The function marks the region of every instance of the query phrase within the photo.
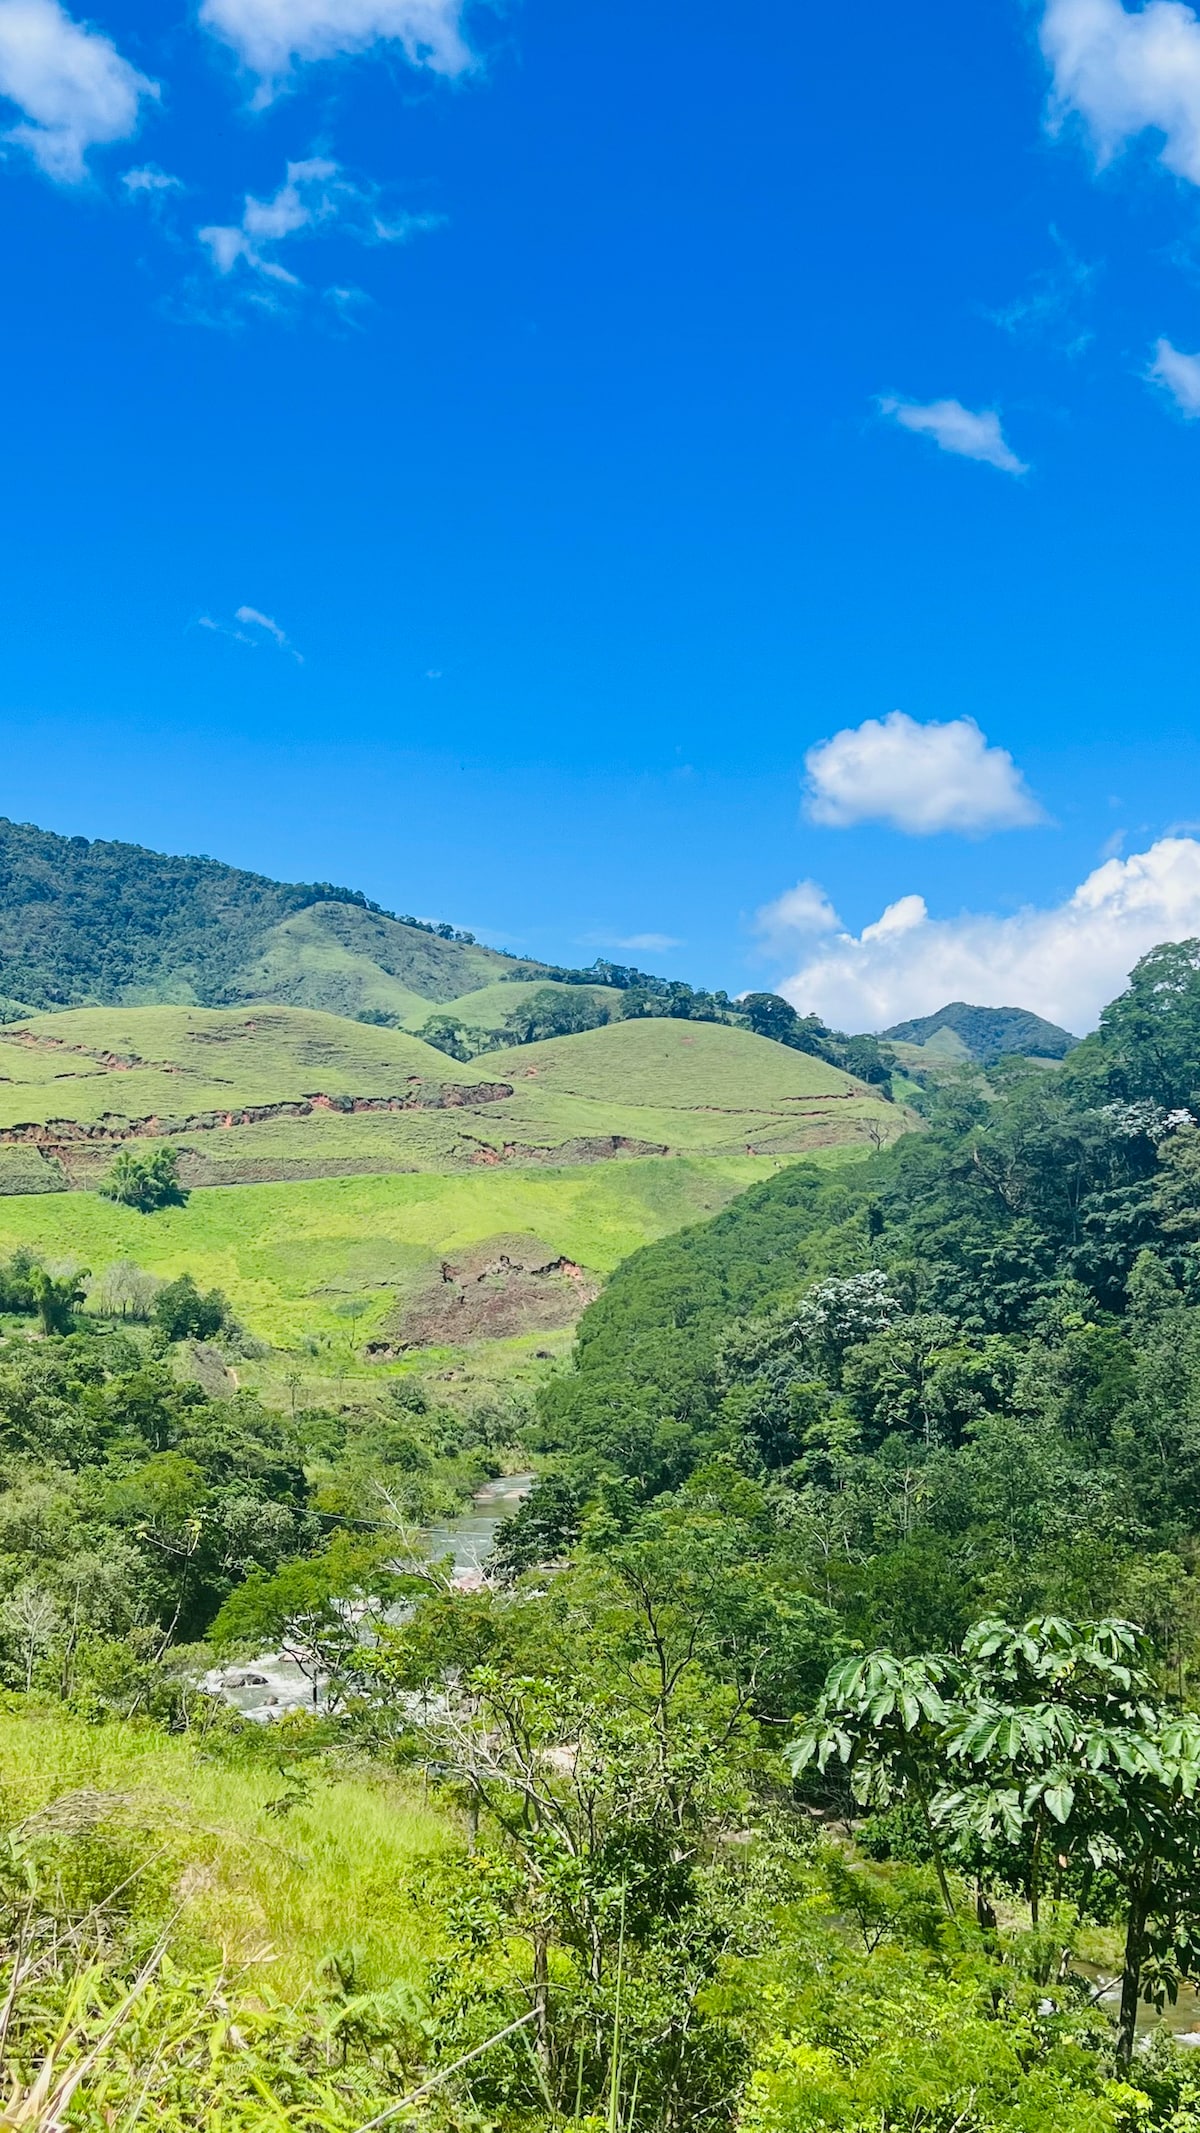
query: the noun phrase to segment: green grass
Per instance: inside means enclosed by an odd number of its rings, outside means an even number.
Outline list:
[[[501,1029],[508,1014],[527,1004],[534,994],[548,992],[552,995],[578,999],[580,988],[556,981],[531,979],[523,981],[495,981],[456,998],[442,1010],[425,1000],[418,1002],[415,1009],[404,1018],[411,1028],[418,1029],[431,1013],[446,1011],[468,1028],[484,1030]],[[616,989],[597,985],[585,988],[615,1012],[623,995]]]
[[[317,1011],[270,1007],[230,1010],[170,1007],[85,1009],[44,1016],[0,1030],[0,1127],[55,1119],[94,1122],[103,1118],[178,1118],[198,1112],[297,1100],[312,1094],[403,1095],[411,1081],[474,1083],[494,1077],[492,1068],[460,1067],[407,1032],[370,1026]],[[105,1059],[135,1062],[131,1065],[108,1065]]]
[[[839,1145],[864,1148],[912,1123],[903,1111],[823,1062],[727,1026],[657,1021],[622,1022],[580,1035],[496,1051],[460,1066],[411,1035],[312,1011],[270,1007],[231,1011],[162,1007],[84,1010],[39,1018],[0,1033],[0,1128],[71,1121],[119,1132],[122,1120],[158,1120],[186,1152],[189,1183],[214,1184],[369,1172],[464,1169],[491,1162],[579,1162],[610,1153],[613,1137],[674,1155],[794,1155]],[[361,1098],[406,1097],[417,1085],[508,1084],[513,1095],[458,1108],[346,1114],[325,1110],[228,1126],[187,1122],[324,1095]],[[105,1146],[68,1142],[64,1157],[86,1184],[106,1161]],[[0,1175],[0,1192],[22,1189],[18,1165]],[[489,988],[516,997],[524,986]]]
[[[25,1244],[54,1262],[73,1260],[97,1273],[120,1258],[168,1279],[187,1269],[203,1286],[220,1285],[245,1324],[259,1336],[286,1347],[308,1333],[346,1333],[337,1306],[358,1295],[370,1300],[357,1337],[365,1339],[401,1297],[418,1289],[445,1256],[496,1237],[529,1236],[602,1276],[640,1245],[714,1212],[776,1166],[770,1159],[742,1158],[665,1161],[652,1159],[554,1169],[489,1169],[466,1175],[373,1176],[220,1188],[194,1193],[187,1206],[144,1216],[88,1193],[0,1198],[0,1254]]]
[[[279,1771],[267,1758],[239,1768],[205,1755],[188,1737],[173,1738],[135,1724],[91,1726],[57,1710],[12,1700],[0,1713],[0,1798],[8,1827],[67,1794],[87,1791],[118,1796],[120,1826],[144,1832],[146,1852],[167,1845],[170,1873],[183,1904],[182,1935],[225,1951],[232,1967],[248,1962],[278,1996],[304,1995],[330,1953],[353,1952],[362,1989],[376,1989],[397,1980],[418,1981],[428,1956],[428,1923],[418,1921],[410,1893],[417,1861],[444,1852],[459,1840],[451,1821],[422,1805],[419,1792],[400,1784],[328,1776],[328,1766],[315,1765],[311,1792],[283,1819],[267,1809],[283,1792]]]
[[[615,1023],[598,1030],[519,1048],[511,1075],[521,1087],[531,1079],[559,1093],[635,1106],[714,1109],[740,1113],[758,1108],[778,1110],[804,1099],[845,1097],[862,1086],[841,1071],[809,1055],[724,1024],[648,1019]]]

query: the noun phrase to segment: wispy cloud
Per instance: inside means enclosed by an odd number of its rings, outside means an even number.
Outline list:
[[[88,176],[87,156],[93,148],[129,138],[137,131],[142,101],[159,97],[158,87],[126,61],[108,37],[75,21],[56,0],[0,0],[0,96],[21,110],[24,119],[2,137],[24,149],[47,176],[63,184],[78,184]]]
[[[1146,374],[1148,379],[1168,392],[1181,413],[1188,419],[1200,418],[1200,355],[1189,355],[1177,350],[1166,338],[1160,338],[1156,344],[1154,358]]]
[[[945,452],[985,463],[1011,474],[1020,475],[1030,470],[1012,451],[1004,438],[999,416],[995,410],[972,412],[953,398],[924,404],[887,397],[878,402],[881,412],[909,431],[930,437]]]
[[[260,107],[277,95],[300,65],[366,53],[378,45],[398,47],[410,64],[450,78],[462,74],[474,63],[461,26],[465,0],[202,0],[200,20],[204,27],[233,50],[244,67],[259,79],[254,100]]]
[[[219,277],[228,278],[239,269],[292,290],[302,287],[300,278],[277,257],[278,248],[291,240],[334,232],[369,246],[404,243],[417,234],[439,226],[445,218],[437,215],[385,211],[378,187],[351,179],[340,164],[324,156],[288,163],[284,182],[268,200],[247,195],[238,223],[204,226],[196,233]],[[328,293],[343,310],[352,301],[362,301],[361,294],[340,287]]]
[[[869,719],[856,728],[846,728],[810,749],[806,756],[806,811],[810,819],[825,827],[843,828],[869,821],[882,822],[913,836],[949,831],[969,834],[1041,824],[1048,820],[1007,750],[990,744],[978,725],[969,717],[923,724],[896,710],[881,720]]]
[[[197,618],[198,626],[210,632],[222,635],[253,648],[258,648],[268,641],[302,665],[303,658],[279,623],[272,617],[249,605],[242,605],[236,610],[232,623],[222,621],[204,613]]]
[[[1044,909],[1030,907],[1006,917],[977,912],[952,919],[933,919],[919,894],[900,898],[858,936],[844,932],[822,941],[779,988],[799,1010],[817,1010],[836,1026],[853,1029],[886,1027],[897,1020],[934,1011],[953,998],[993,1007],[1020,1003],[1080,1034],[1095,1025],[1101,1005],[1120,990],[1134,962],[1155,943],[1200,935],[1200,841],[1166,837],[1127,859],[1111,858],[1095,869],[1063,903]]]
[[[648,931],[625,936],[621,936],[605,933],[597,933],[586,936],[584,945],[626,952],[665,952],[684,946],[683,940],[655,931]]]
[[[1193,9],[1179,0],[1155,0],[1131,13],[1117,0],[1048,0],[1041,24],[1040,45],[1052,72],[1051,128],[1058,128],[1070,114],[1082,119],[1101,165],[1112,160],[1129,142],[1148,129],[1161,136],[1160,159],[1167,169],[1200,186],[1200,24]]]
[[[165,172],[153,164],[128,170],[122,174],[121,183],[131,197],[145,196],[156,198],[186,190],[180,178]]]
[[[1053,225],[1049,233],[1057,255],[1052,264],[1035,272],[1023,293],[1002,307],[985,312],[991,322],[1015,339],[1041,340],[1068,357],[1080,356],[1095,336],[1079,322],[1079,310],[1100,272],[1098,265],[1081,260]]]

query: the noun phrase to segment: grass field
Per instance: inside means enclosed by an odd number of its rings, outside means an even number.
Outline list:
[[[338,1371],[361,1367],[363,1343],[381,1339],[397,1356],[417,1344],[487,1344],[501,1376],[515,1368],[513,1341],[538,1330],[561,1332],[622,1257],[665,1233],[717,1211],[749,1184],[798,1154],[844,1162],[904,1130],[912,1117],[823,1062],[725,1025],[652,1020],[626,1022],[457,1064],[408,1033],[304,1009],[257,1006],[243,1011],[161,1007],[69,1011],[0,1030],[0,1129],[18,1137],[0,1143],[0,1253],[21,1246],[99,1275],[121,1259],[167,1280],[186,1270],[205,1287],[220,1286],[248,1331],[282,1351],[336,1345]],[[190,1204],[147,1216],[98,1198],[93,1188],[134,1125],[178,1145]],[[405,1105],[405,1109],[337,1109],[349,1101]],[[454,1294],[446,1294],[443,1262],[453,1263]]]
[[[842,1144],[864,1147],[904,1129],[908,1115],[824,1063],[728,1026],[664,1021],[626,1022],[536,1045],[504,1048],[461,1066],[409,1034],[310,1011],[269,1007],[242,1011],[160,1008],[87,1010],[42,1017],[0,1031],[0,1132],[41,1134],[86,1184],[104,1164],[106,1144],[140,1120],[177,1139],[187,1154],[189,1183],[204,1184],[378,1171],[444,1170],[490,1163],[581,1162],[613,1154],[613,1140],[633,1144],[627,1152],[700,1155],[795,1154]],[[319,1104],[293,1115],[313,1097],[416,1103],[410,1110],[347,1113]],[[0,1189],[30,1191],[30,1157],[5,1157]],[[434,1109],[447,1085],[453,1094],[479,1087],[483,1100]],[[237,1113],[291,1105],[294,1113],[244,1122]],[[71,1138],[73,1125],[100,1134],[90,1145]]]
[[[506,1016],[526,1004],[537,993],[549,992],[552,996],[578,999],[580,988],[557,981],[533,979],[521,981],[497,981],[455,998],[444,1010],[469,1029],[498,1030],[503,1026]],[[597,985],[587,987],[586,991],[599,998],[613,1013],[623,997],[617,989]],[[441,1010],[427,1001],[421,1001],[412,1013],[403,1017],[409,1027],[419,1029],[430,1014]]]
[[[429,1919],[418,1921],[411,1890],[416,1862],[445,1851],[457,1838],[451,1823],[423,1806],[417,1793],[401,1784],[331,1777],[315,1765],[312,1791],[282,1819],[269,1808],[282,1791],[279,1769],[264,1757],[258,1766],[231,1768],[185,1739],[130,1725],[93,1727],[61,1712],[13,1698],[0,1713],[0,1792],[5,1830],[68,1796],[105,1795],[114,1803],[106,1827],[134,1853],[159,1854],[157,1866],[184,1895],[178,1938],[224,1950],[232,1967],[248,1964],[278,1996],[302,1996],[314,1986],[322,1962],[332,1954],[353,1956],[362,1989],[379,1989],[397,1980],[418,1982],[429,1954]]]
[[[154,1007],[85,1009],[43,1016],[0,1030],[0,1127],[52,1119],[92,1122],[102,1119],[177,1118],[199,1112],[298,1100],[315,1093],[350,1096],[403,1094],[413,1081],[478,1083],[492,1077],[490,1069],[460,1068],[410,1034],[310,1010],[266,1007],[243,1010]]]
[[[338,1307],[357,1297],[368,1302],[356,1335],[365,1340],[401,1297],[419,1292],[445,1257],[497,1239],[527,1238],[601,1276],[639,1246],[718,1209],[775,1165],[768,1159],[685,1160],[672,1163],[650,1160],[556,1170],[486,1170],[467,1176],[381,1176],[218,1188],[193,1194],[187,1206],[145,1216],[86,1193],[0,1198],[0,1254],[24,1244],[53,1262],[73,1261],[98,1274],[116,1260],[130,1260],[164,1279],[189,1270],[202,1285],[222,1287],[242,1321],[258,1336],[286,1348],[309,1334],[345,1334]]]

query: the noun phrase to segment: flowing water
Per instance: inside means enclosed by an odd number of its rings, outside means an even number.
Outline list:
[[[430,1561],[451,1559],[456,1580],[466,1587],[478,1580],[491,1552],[499,1526],[516,1511],[535,1479],[533,1473],[518,1473],[487,1483],[476,1494],[469,1509],[455,1518],[429,1527],[418,1537]],[[312,1679],[291,1658],[272,1652],[245,1664],[213,1669],[202,1685],[255,1721],[267,1723],[294,1709],[311,1707],[320,1701],[320,1691],[314,1699]]]

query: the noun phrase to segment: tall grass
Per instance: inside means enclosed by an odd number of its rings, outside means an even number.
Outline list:
[[[0,1800],[5,1826],[21,1826],[64,1797],[89,1795],[114,1802],[113,1815],[134,1851],[156,1856],[155,1887],[167,1885],[177,1917],[174,1940],[199,1955],[205,1949],[290,2001],[304,1996],[331,1964],[360,1991],[418,1984],[429,1956],[428,1923],[415,1898],[423,1861],[446,1851],[459,1841],[451,1823],[424,1805],[418,1791],[376,1778],[330,1775],[328,1762],[304,1763],[299,1791],[270,1757],[268,1741],[251,1764],[232,1765],[191,1741],[131,1725],[92,1727],[52,1709],[0,1709]]]

